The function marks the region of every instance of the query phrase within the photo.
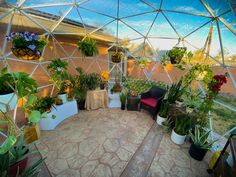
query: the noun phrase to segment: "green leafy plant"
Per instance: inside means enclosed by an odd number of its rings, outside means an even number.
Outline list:
[[[200,110],[199,109],[203,101],[201,98],[201,91],[190,91],[192,90],[188,87],[186,90],[186,91],[183,96],[183,102],[185,107],[192,108],[196,110]]]
[[[135,64],[141,67],[142,68],[146,67],[146,66],[152,61],[146,58],[141,58],[143,59],[139,59],[135,61]]]
[[[86,85],[85,83],[86,79],[86,75],[83,70],[82,68],[78,67],[76,69],[79,74],[77,77],[78,84],[77,85],[77,95],[76,97],[78,101],[82,101],[85,100],[87,90],[86,92]]]
[[[168,117],[162,124],[161,126],[164,131],[165,132],[169,133],[171,130],[171,128],[173,121],[170,121],[172,120]]]
[[[189,130],[190,130],[191,126],[191,118],[187,115],[180,115],[182,116],[178,116],[176,119],[175,126],[175,132],[180,135],[186,135]]]
[[[127,97],[127,93],[123,91],[120,93],[120,98],[121,104],[125,105],[126,103]]]
[[[182,79],[180,79],[178,83],[175,83],[173,84],[169,87],[167,87],[168,92],[167,93],[167,98],[166,98],[169,103],[171,104],[175,103],[176,100],[181,97],[184,92],[184,88],[182,86]]]
[[[167,100],[163,100],[161,105],[159,115],[164,118],[167,118],[168,116],[168,115],[170,108],[170,103],[167,102]]]
[[[78,42],[78,50],[81,51],[82,55],[85,56],[94,56],[98,54],[98,49],[96,44],[96,40],[92,39],[93,38],[85,37],[87,38],[83,38],[85,39]]]
[[[176,64],[180,63],[180,62],[182,59],[187,50],[187,48],[185,47],[173,47],[172,49],[167,52],[167,56],[169,57],[172,64]]]
[[[203,128],[198,125],[196,125],[194,131],[194,135],[190,130],[190,136],[193,143],[193,144],[202,149],[211,149],[212,146],[217,140],[209,142],[209,138],[210,134],[211,131],[207,131],[203,129]]]
[[[34,104],[32,108],[33,110],[37,110],[42,114],[46,112],[50,111],[50,110],[53,106],[55,103],[55,99],[49,96],[47,96],[45,97],[39,98],[35,104]]]
[[[101,78],[99,74],[95,73],[89,73],[91,74],[87,74],[85,78],[85,87],[90,90],[95,90],[99,85],[100,87],[101,79]]]
[[[55,72],[63,70],[67,70],[68,62],[65,61],[60,59],[61,58],[58,58],[51,61],[51,62],[47,67],[48,70],[53,70]]]

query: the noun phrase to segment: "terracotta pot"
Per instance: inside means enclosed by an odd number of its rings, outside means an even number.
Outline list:
[[[28,157],[27,157],[22,160],[14,164],[9,167],[8,172],[10,175],[11,176],[15,177],[16,176],[18,175],[16,174],[21,174],[26,168],[28,161]],[[29,150],[27,150],[25,154],[29,153]]]
[[[31,125],[25,128],[24,132],[24,136],[25,140],[28,144],[33,142],[39,139],[40,137],[40,129],[38,124],[34,125]]]

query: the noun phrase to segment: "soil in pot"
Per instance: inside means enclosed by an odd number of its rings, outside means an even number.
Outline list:
[[[28,157],[27,157],[22,160],[14,164],[9,167],[8,172],[10,175],[11,176],[15,177],[16,176],[18,175],[16,174],[21,174],[26,168],[28,160]],[[29,151],[28,149],[25,153],[25,154],[29,153]]]
[[[206,154],[208,150],[207,149],[203,149],[199,147],[194,144],[191,144],[189,151],[190,156],[194,159],[200,161],[202,161]]]

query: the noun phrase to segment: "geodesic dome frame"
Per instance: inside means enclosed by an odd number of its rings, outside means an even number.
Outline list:
[[[159,66],[159,57],[156,48],[160,48],[163,44],[165,51],[177,45],[185,46],[191,49],[202,49],[208,34],[209,27],[213,22],[215,38],[213,35],[213,39],[217,40],[215,47],[220,50],[218,59],[213,56],[214,52],[210,53],[205,52],[214,62],[217,65],[223,68],[229,75],[232,84],[235,89],[236,83],[232,71],[236,66],[227,64],[226,59],[225,45],[230,46],[236,43],[236,28],[234,24],[236,21],[233,7],[235,7],[232,1],[195,0],[189,4],[186,0],[180,1],[156,0],[138,0],[132,1],[116,0],[102,1],[90,0],[67,0],[49,1],[41,0],[37,2],[30,0],[26,0],[12,1],[11,0],[4,2],[3,0],[2,5],[6,10],[0,14],[0,21],[8,21],[4,34],[8,35],[13,29],[14,19],[18,13],[36,27],[42,29],[40,33],[51,39],[55,49],[58,48],[64,54],[59,57],[72,63],[70,68],[74,70],[77,65],[74,60],[84,60],[81,56],[74,56],[77,50],[75,45],[70,54],[65,47],[57,39],[56,35],[78,35],[82,36],[91,35],[98,33],[111,33],[112,38],[106,41],[111,43],[111,47],[116,46],[123,47],[127,55],[137,59],[141,57],[148,57],[156,62],[151,69],[147,70],[145,68],[141,70],[146,79],[151,79],[154,72]],[[44,66],[51,61],[26,61],[16,59],[8,49],[9,45],[4,37],[0,53],[0,61],[3,65],[10,65],[9,62],[26,63],[33,65],[30,73],[33,77],[40,68],[49,78],[50,76]],[[66,22],[70,23],[79,22],[83,30],[79,33],[71,31],[63,31],[59,25]],[[98,57],[95,59],[86,59],[91,61],[86,70],[97,67],[100,71],[104,69],[101,63],[112,63],[108,59],[103,60]],[[51,25],[43,24],[41,20],[34,16],[41,15],[40,11],[53,22]],[[196,20],[196,25],[190,25],[184,28],[178,27],[178,20],[181,16],[186,24]],[[189,38],[198,32],[202,33],[201,44],[194,44],[197,37]],[[110,72],[116,68],[122,72],[121,65],[115,64],[109,68]],[[152,54],[150,57],[145,53],[145,47],[149,48]],[[40,84],[40,89],[52,86],[52,84]],[[223,41],[224,37],[232,38],[228,44]],[[172,82],[172,78],[166,70],[165,71],[170,82]],[[46,52],[48,49],[44,48],[43,57],[47,55]],[[24,22],[20,21],[17,25],[24,26]],[[236,111],[233,107],[225,106],[229,109]],[[127,41],[129,42],[128,46],[122,46]],[[225,30],[228,31],[227,35],[223,35]],[[135,54],[137,50],[144,51]],[[135,50],[126,50],[133,47]]]

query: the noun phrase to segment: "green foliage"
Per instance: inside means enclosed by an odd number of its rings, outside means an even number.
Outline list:
[[[123,87],[127,89],[125,90],[128,90],[128,92],[134,91],[135,92],[139,95],[142,93],[149,91],[152,87],[157,86],[161,88],[166,89],[166,87],[165,83],[161,82],[146,80],[141,80],[129,78],[124,78],[123,81],[124,81],[123,83]]]
[[[168,133],[172,130],[171,129],[172,122],[170,118],[167,118],[162,124],[161,126],[164,131]]]
[[[191,68],[188,72],[184,77],[184,84],[185,86],[189,86],[192,82],[193,81],[197,80],[201,80],[201,82],[205,87],[211,82],[213,77],[213,73],[209,65],[203,65],[198,63],[198,64],[195,65],[191,67]]]
[[[197,91],[191,91],[190,87],[188,87],[184,93],[183,96],[183,101],[185,106],[190,108],[194,108],[195,110],[199,110],[203,101],[201,98],[201,91],[195,90]]]
[[[167,102],[169,102],[171,104],[175,103],[176,100],[181,97],[184,92],[184,88],[182,88],[182,79],[180,80],[178,81],[180,82],[172,84],[170,87],[168,85],[167,90],[168,90],[167,95]]]
[[[59,58],[52,60],[51,62],[47,67],[48,70],[53,70],[51,71],[55,72],[63,70],[67,70],[68,63],[66,61],[62,60]]]
[[[180,62],[187,50],[187,48],[185,47],[173,47],[172,49],[167,52],[167,55],[170,59],[172,64],[176,64],[180,63]]]
[[[135,61],[135,64],[141,67],[144,67],[151,62],[150,60],[146,58],[141,58],[143,59],[139,59]]]
[[[87,74],[85,78],[85,87],[90,90],[94,90],[99,86],[101,82],[101,78],[99,74],[95,73],[89,73],[91,74]]]
[[[127,93],[124,91],[123,90],[120,94],[120,98],[121,104],[125,105],[127,98]]]
[[[116,52],[111,55],[112,58],[112,62],[117,63],[118,63],[122,60],[123,56],[122,52]]]
[[[80,50],[82,54],[82,55],[87,56],[94,56],[98,54],[98,49],[96,44],[96,40],[92,39],[93,38],[86,37],[85,39],[78,42],[78,50]]]
[[[168,116],[168,115],[170,108],[170,103],[167,102],[167,100],[163,100],[161,105],[159,115],[164,118],[167,118]]]
[[[0,94],[9,93],[15,91],[19,98],[23,98],[23,97],[33,93],[36,93],[37,91],[37,86],[36,81],[31,78],[30,78],[29,74],[23,72],[19,72],[7,73],[7,68],[3,68],[1,71],[0,78]]]
[[[178,116],[176,119],[175,126],[175,132],[180,135],[186,135],[189,130],[190,130],[191,126],[191,118],[187,115],[180,115],[182,116]]]
[[[86,82],[86,75],[83,70],[82,68],[78,67],[76,69],[79,74],[78,76],[77,74],[77,95],[76,97],[78,101],[82,101],[85,100],[87,90],[86,89],[85,80]]]
[[[55,99],[49,96],[44,97],[40,98],[39,98],[35,104],[33,105],[32,109],[35,110],[39,111],[41,114],[48,111],[49,110],[50,110],[55,103]]]
[[[208,142],[208,137],[209,139],[210,133],[212,131],[207,131],[203,129],[203,128],[198,125],[196,125],[194,131],[194,135],[190,130],[190,136],[192,140],[193,144],[194,144],[200,148],[203,149],[211,149],[212,145],[217,141],[214,141]]]

